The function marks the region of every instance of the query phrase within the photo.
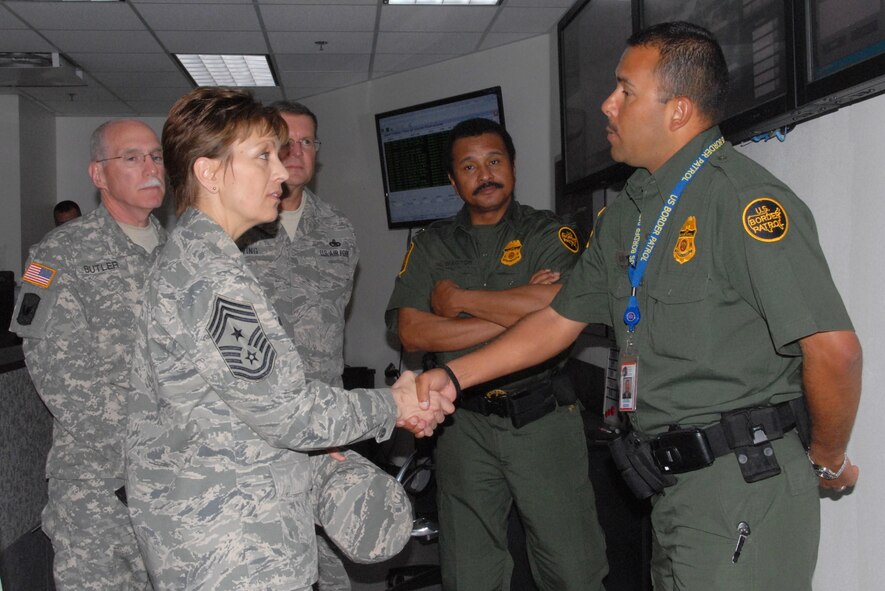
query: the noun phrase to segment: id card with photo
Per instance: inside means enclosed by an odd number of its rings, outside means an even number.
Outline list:
[[[629,412],[637,409],[638,362],[637,358],[631,359],[622,359],[619,368],[619,410]]]

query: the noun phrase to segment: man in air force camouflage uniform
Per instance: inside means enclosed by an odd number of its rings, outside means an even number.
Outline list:
[[[277,314],[286,332],[294,341],[302,360],[306,378],[341,387],[342,383],[345,310],[351,296],[358,253],[352,224],[333,207],[316,197],[306,186],[313,178],[318,148],[316,116],[300,103],[279,102],[272,105],[279,110],[289,129],[289,142],[282,150],[281,159],[289,173],[279,221],[254,228],[240,239],[246,259]],[[402,515],[409,502],[402,488],[389,476],[356,452],[344,452],[348,459],[341,463],[324,453],[311,458],[316,473],[313,489],[319,513],[341,516],[333,522],[346,529],[330,532],[330,523],[325,524],[327,534],[342,547],[348,557],[361,562],[388,558],[400,550],[408,539],[390,535],[397,516]],[[321,534],[318,538],[319,568],[319,590],[324,591],[348,591],[351,585],[343,564]]]
[[[49,499],[43,514],[43,529],[53,542],[55,583],[58,590],[150,589],[134,538],[126,506],[114,494],[124,483],[122,444],[125,428],[125,391],[129,385],[131,350],[141,306],[144,275],[157,245],[165,241],[165,232],[149,213],[163,202],[165,175],[159,140],[149,127],[134,120],[118,120],[101,125],[93,134],[89,174],[100,193],[101,203],[95,211],[54,229],[30,253],[10,328],[23,337],[25,357],[33,382],[54,418],[53,441],[47,464]]]

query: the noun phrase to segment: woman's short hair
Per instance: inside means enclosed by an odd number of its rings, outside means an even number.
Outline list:
[[[199,185],[193,170],[196,159],[203,157],[222,160],[228,166],[231,156],[230,148],[235,142],[244,140],[254,133],[274,136],[283,144],[288,138],[287,126],[276,110],[257,101],[247,90],[219,87],[199,87],[180,98],[170,110],[162,132],[162,143],[165,166],[173,191],[177,214],[182,214],[187,208],[196,205]]]

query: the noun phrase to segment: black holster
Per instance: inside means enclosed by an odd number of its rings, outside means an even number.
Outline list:
[[[628,486],[637,498],[643,500],[661,492],[667,487],[676,483],[675,477],[663,473],[654,461],[648,439],[635,432],[631,432],[620,438],[612,441],[609,445],[613,460]]]

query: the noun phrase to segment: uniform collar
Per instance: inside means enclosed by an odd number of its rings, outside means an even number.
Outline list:
[[[634,202],[642,199],[644,195],[652,194],[657,196],[663,203],[688,168],[705,148],[722,135],[717,125],[697,135],[668,160],[653,174],[645,169],[638,169],[630,177],[625,188],[625,192]]]
[[[510,226],[516,225],[522,217],[522,211],[515,197],[511,201],[507,209],[501,219],[495,226],[499,226],[503,224]],[[454,218],[455,227],[465,230],[468,230],[473,227],[468,209],[465,204]]]
[[[226,255],[232,257],[238,258],[242,255],[235,243],[222,227],[200,210],[191,207],[187,209],[180,219],[176,228],[180,228],[184,238],[198,240],[215,248]]]
[[[132,242],[104,205],[100,203],[96,210],[96,217],[99,221],[102,234],[108,237],[113,245],[115,250],[134,250],[140,254],[144,253],[144,249]],[[149,217],[149,223],[153,226],[157,233],[158,239],[158,245],[162,246],[166,239],[166,233],[157,219],[151,214]]]

